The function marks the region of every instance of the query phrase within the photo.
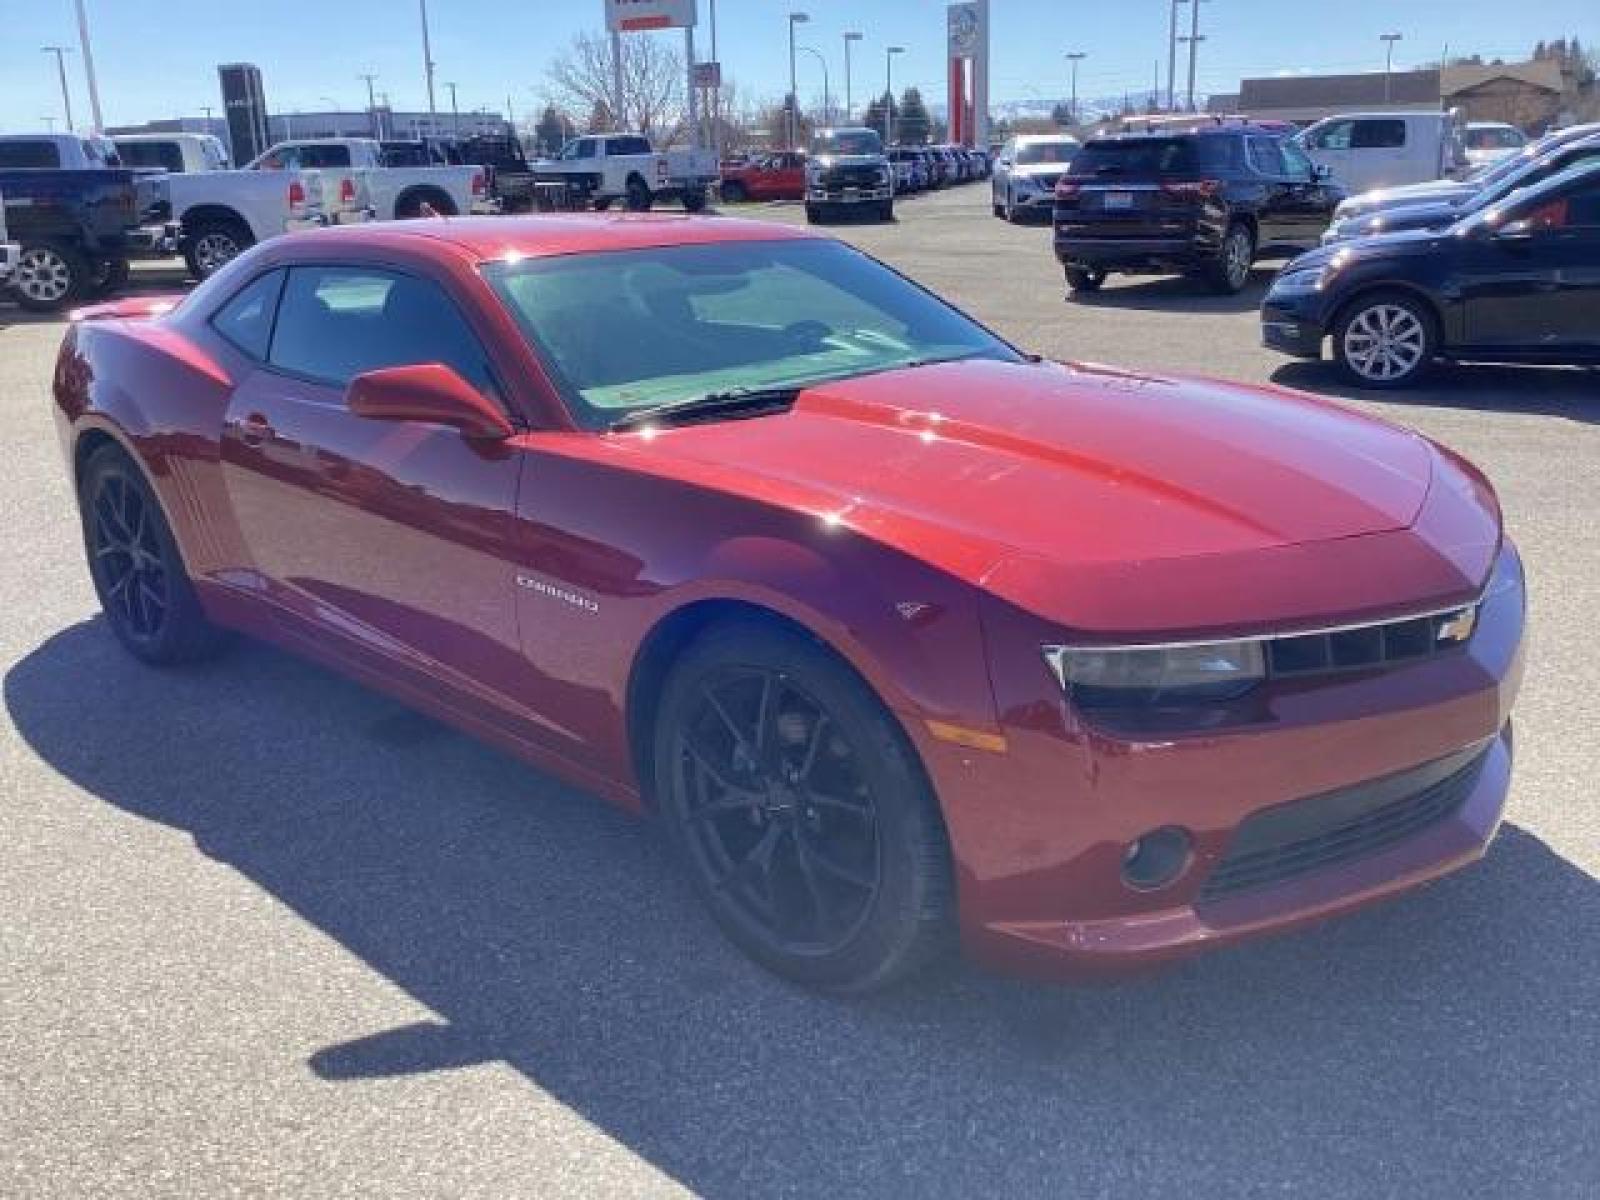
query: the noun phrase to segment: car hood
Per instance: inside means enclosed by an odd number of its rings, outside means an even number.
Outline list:
[[[1413,230],[1440,230],[1463,218],[1463,210],[1458,206],[1440,203],[1419,203],[1401,206],[1360,217],[1340,225],[1338,232],[1340,236],[1368,237]]]
[[[1348,214],[1361,215],[1415,205],[1462,204],[1477,192],[1477,188],[1466,183],[1431,181],[1426,183],[1400,186],[1361,193],[1347,199],[1344,206]]]
[[[1029,177],[1057,177],[1065,173],[1068,169],[1068,164],[1058,163],[1031,163],[1014,165],[1009,169],[1014,176]]]
[[[806,512],[831,529],[847,528],[892,545],[1048,618],[1079,628],[1124,629],[1206,625],[1251,618],[1252,605],[1286,618],[1281,583],[1253,596],[1236,590],[1275,572],[1301,576],[1298,618],[1412,602],[1387,592],[1385,580],[1317,575],[1304,548],[1352,545],[1410,529],[1426,504],[1438,456],[1430,443],[1412,433],[1305,396],[1212,381],[1146,375],[1094,366],[976,361],[903,370],[812,387],[782,416],[677,428],[627,439],[659,469]],[[1162,581],[1199,575],[1222,587],[1206,605],[1190,605],[1195,585],[1169,591]],[[1480,504],[1475,538],[1497,541],[1497,519],[1486,533]],[[1452,575],[1443,590],[1470,591],[1474,583]],[[1417,582],[1402,572],[1387,582],[1404,591]]]

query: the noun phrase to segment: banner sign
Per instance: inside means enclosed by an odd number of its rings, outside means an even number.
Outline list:
[[[674,28],[693,28],[697,23],[696,0],[604,0],[608,32],[628,32]]]

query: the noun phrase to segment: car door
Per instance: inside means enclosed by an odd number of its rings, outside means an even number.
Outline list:
[[[500,395],[488,357],[453,299],[435,281],[389,268],[353,264],[291,266],[284,280],[266,361],[237,386],[227,409],[221,442],[222,476],[245,560],[233,581],[269,599],[283,631],[366,668],[442,686],[485,719],[503,718],[517,687],[520,653],[515,609],[514,516],[521,455],[503,443],[470,441],[454,428],[423,422],[371,420],[353,415],[345,405],[345,387],[356,375],[378,368],[436,361],[448,365],[489,396]]]
[[[1280,138],[1276,140],[1290,187],[1287,200],[1286,223],[1289,227],[1286,242],[1302,249],[1315,247],[1330,221],[1337,202],[1337,196],[1320,175],[1316,166],[1292,138]]]
[[[1260,201],[1256,210],[1258,250],[1291,241],[1294,228],[1291,216],[1291,182],[1287,176],[1287,169],[1275,139],[1265,136],[1251,136],[1246,139],[1246,157],[1250,168],[1252,188],[1258,192]]]
[[[1315,162],[1327,168],[1332,178],[1353,194],[1367,189],[1355,172],[1351,148],[1354,121],[1348,119],[1334,119],[1318,123],[1302,135],[1301,146]]]
[[[1362,189],[1401,185],[1435,179],[1439,174],[1437,147],[1427,151],[1414,139],[1410,120],[1404,117],[1371,117],[1355,119],[1350,138],[1352,168]]]
[[[1467,344],[1502,353],[1584,358],[1600,355],[1600,178],[1588,176],[1559,192],[1543,194],[1522,210],[1511,209],[1495,231],[1464,240],[1462,290]]]
[[[778,157],[779,167],[774,183],[772,199],[794,200],[803,199],[805,184],[805,156],[797,152],[786,152]]]

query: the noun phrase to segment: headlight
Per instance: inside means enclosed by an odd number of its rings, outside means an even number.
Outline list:
[[[1078,704],[1090,708],[1120,708],[1184,702],[1225,700],[1241,694],[1265,679],[1266,665],[1260,641],[1235,641],[1163,646],[1103,647],[1045,646],[1045,658],[1062,686]]]
[[[1320,267],[1286,271],[1275,279],[1270,286],[1270,292],[1280,295],[1287,294],[1308,294],[1321,290],[1332,272],[1332,267],[1324,266]]]

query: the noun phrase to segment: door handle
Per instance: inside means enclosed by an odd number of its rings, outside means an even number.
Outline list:
[[[265,416],[259,413],[251,413],[241,420],[238,427],[241,441],[248,446],[259,446],[275,436],[275,430]]]

